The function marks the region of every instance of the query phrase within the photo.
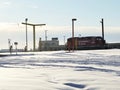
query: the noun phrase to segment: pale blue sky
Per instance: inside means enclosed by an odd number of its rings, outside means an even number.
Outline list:
[[[38,42],[39,37],[42,37],[44,41],[44,29],[48,29],[48,40],[49,38],[58,36],[59,40],[60,40],[60,44],[63,44],[63,36],[67,36],[65,37],[67,38],[71,36],[71,19],[75,17],[77,20],[75,23],[75,34],[77,37],[79,33],[83,36],[88,36],[101,35],[101,26],[100,22],[101,18],[104,18],[105,24],[105,38],[107,42],[120,42],[120,10],[119,12],[120,4],[120,0],[0,0],[0,35],[2,39],[0,39],[1,43],[0,48],[6,48],[8,47],[7,43],[7,39],[10,38],[14,41],[18,41],[19,43],[20,48],[22,48],[25,44],[25,30],[24,25],[20,25],[22,21],[23,23],[26,17],[28,18],[28,22],[35,23],[46,23],[47,25],[46,27],[41,29],[41,31],[37,30],[36,32],[37,34],[36,38]],[[31,42],[32,44],[32,29],[33,28],[29,27],[29,46],[32,47]],[[16,30],[13,29],[18,29],[18,33]],[[7,22],[7,26],[5,26],[6,24]],[[36,45],[37,47],[37,43],[36,41]],[[40,29],[40,26],[39,28],[36,29]]]

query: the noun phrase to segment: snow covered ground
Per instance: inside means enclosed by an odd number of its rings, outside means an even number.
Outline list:
[[[25,54],[21,53],[20,55],[20,53],[16,56],[10,56],[0,57],[0,90],[120,90],[120,49],[112,49],[110,50],[94,50],[78,51],[70,52],[63,51],[41,52],[37,52],[33,53],[33,52]]]

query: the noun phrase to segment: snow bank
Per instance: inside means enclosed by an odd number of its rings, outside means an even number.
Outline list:
[[[120,85],[120,50],[118,49],[112,49],[110,50],[100,50],[78,51],[67,53],[69,52],[63,51],[42,52],[28,53],[30,54],[19,53],[19,55],[15,56],[0,57],[0,82],[1,80],[0,86],[0,90],[51,90],[120,90],[119,83]]]

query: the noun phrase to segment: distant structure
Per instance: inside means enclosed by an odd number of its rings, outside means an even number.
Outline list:
[[[54,38],[53,38],[50,40],[48,40],[42,41],[40,37],[39,42],[39,44],[38,47],[39,45],[38,50],[41,51],[50,51],[59,50],[60,49],[59,42],[58,38],[56,37]]]
[[[106,42],[104,38],[104,22],[103,17],[101,21],[100,21],[102,25],[102,36],[93,36],[79,37],[74,37],[74,21],[78,20],[74,18],[73,20],[72,18],[72,37],[71,37],[67,39],[67,43],[66,48],[70,51],[71,50],[75,51],[73,50],[78,50],[83,49],[81,50],[88,49],[102,49],[107,48],[107,46]]]
[[[111,49],[116,48],[116,49],[120,49],[120,43],[107,43],[107,48]]]
[[[75,45],[74,50],[79,50],[92,49],[101,49],[105,48],[105,44],[106,44],[105,40],[100,36],[88,36],[86,37],[80,37],[68,38],[67,41],[67,47],[66,47],[69,51],[73,49],[72,45],[73,47],[72,43],[73,44],[72,40],[73,41],[74,38],[74,45],[74,47]]]

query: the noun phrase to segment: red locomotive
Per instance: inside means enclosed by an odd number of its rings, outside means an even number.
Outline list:
[[[87,49],[101,49],[105,48],[105,41],[102,37],[98,36],[90,36],[86,37],[80,37],[68,38],[67,41],[67,49],[70,50],[75,49],[73,50]]]

